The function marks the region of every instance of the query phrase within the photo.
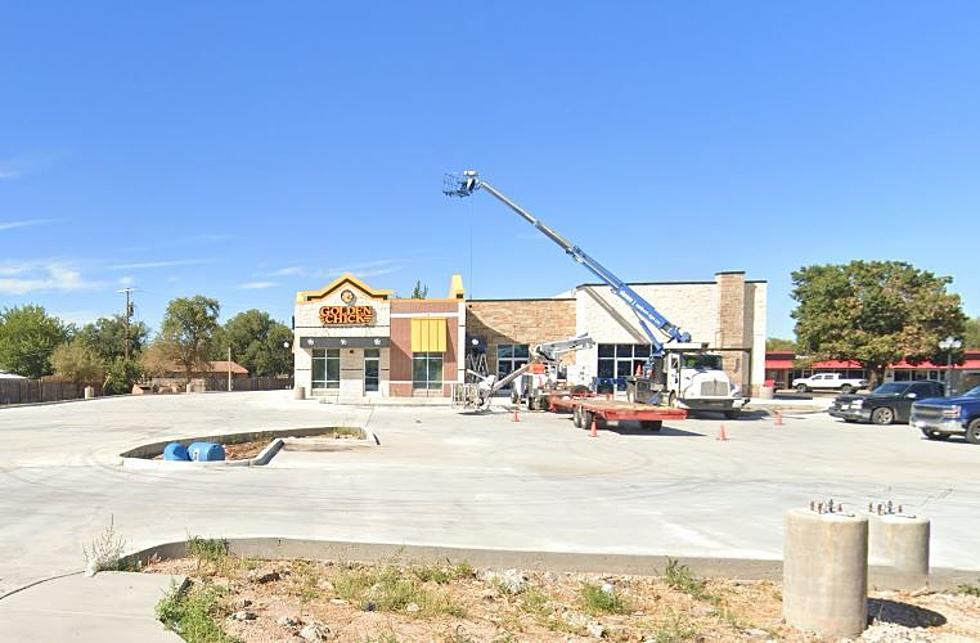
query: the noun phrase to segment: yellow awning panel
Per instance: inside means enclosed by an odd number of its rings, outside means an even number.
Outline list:
[[[446,340],[447,334],[445,318],[412,318],[411,323],[411,349],[413,353],[420,352],[427,352],[444,353],[446,349]]]

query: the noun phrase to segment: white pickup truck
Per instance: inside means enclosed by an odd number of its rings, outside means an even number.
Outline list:
[[[805,378],[797,378],[793,380],[792,385],[798,392],[807,392],[813,390],[837,390],[844,394],[848,394],[852,392],[866,387],[868,384],[867,380],[856,378],[847,378],[843,377],[838,373],[818,373]]]

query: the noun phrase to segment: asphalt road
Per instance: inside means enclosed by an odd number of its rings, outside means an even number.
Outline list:
[[[842,424],[823,414],[788,416],[780,428],[768,417],[725,422],[727,442],[715,439],[722,419],[689,419],[652,434],[630,426],[591,438],[564,416],[524,413],[516,424],[504,408],[486,416],[464,415],[443,407],[342,407],[288,399],[286,392],[138,397],[0,410],[0,593],[44,577],[82,568],[82,550],[111,520],[134,549],[196,535],[237,537],[272,536],[484,548],[780,559],[784,510],[831,497],[855,509],[889,498],[933,520],[933,565],[980,570],[977,540],[980,528],[980,448],[958,441],[931,443],[906,426],[879,427]],[[221,432],[334,425],[365,425],[381,438],[381,447],[329,453],[282,452],[268,467],[138,471],[119,465],[119,452],[142,443]]]

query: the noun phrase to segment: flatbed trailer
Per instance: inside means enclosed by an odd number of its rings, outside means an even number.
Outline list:
[[[592,396],[579,396],[555,395],[548,398],[548,409],[554,412],[572,412],[575,427],[590,429],[594,420],[597,428],[606,428],[609,422],[632,421],[639,422],[642,428],[653,431],[660,431],[665,420],[684,420],[687,416],[686,409],[664,407],[641,403],[629,402]]]

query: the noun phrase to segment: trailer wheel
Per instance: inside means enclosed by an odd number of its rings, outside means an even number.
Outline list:
[[[597,414],[593,414],[594,420],[598,429],[606,429],[608,426],[608,421],[602,416]]]
[[[739,415],[739,410],[734,409],[732,410],[727,410],[723,411],[725,419],[732,420],[738,419]]]
[[[644,420],[640,422],[641,428],[645,430],[649,430],[653,432],[657,432],[661,430],[663,424],[662,420]]]
[[[582,428],[587,430],[591,430],[592,424],[595,418],[593,412],[588,410],[583,409],[581,416],[582,418]]]
[[[578,428],[582,428],[582,423],[581,412],[582,408],[578,405],[573,407],[573,422],[574,426]]]

